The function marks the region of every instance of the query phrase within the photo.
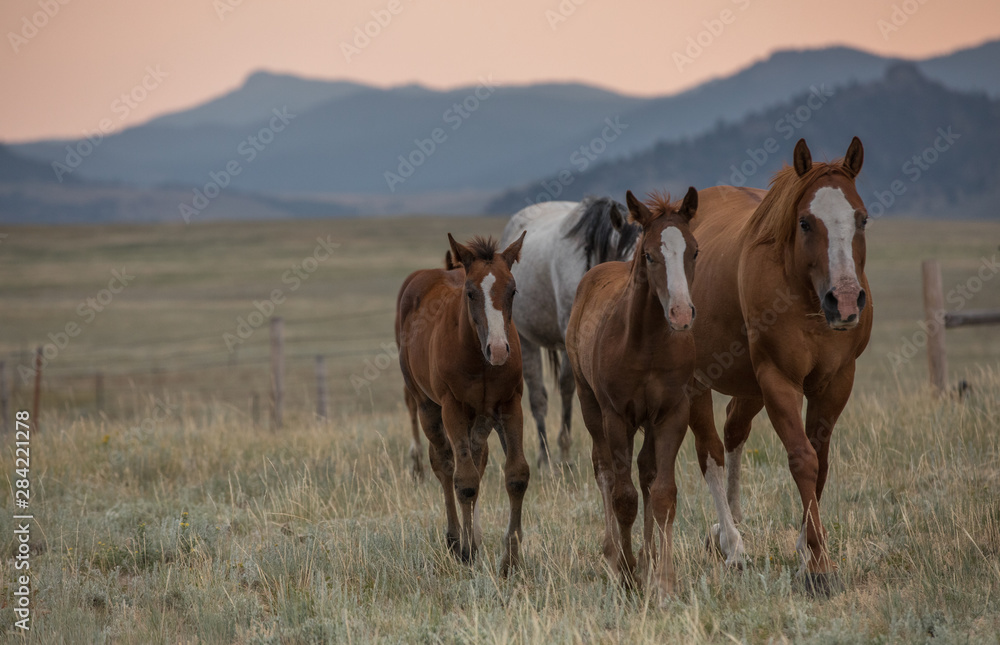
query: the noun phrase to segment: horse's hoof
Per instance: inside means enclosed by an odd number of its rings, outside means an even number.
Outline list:
[[[819,573],[806,572],[802,575],[801,579],[804,590],[809,596],[814,597],[828,598],[843,590],[843,585],[837,572]]]
[[[516,554],[513,555],[509,554],[505,554],[501,561],[499,573],[502,578],[507,578],[518,569],[521,567],[520,557]]]
[[[705,548],[708,552],[725,557],[725,555],[722,550],[720,536],[720,525],[716,522],[711,528],[708,536],[706,536],[705,543]]]

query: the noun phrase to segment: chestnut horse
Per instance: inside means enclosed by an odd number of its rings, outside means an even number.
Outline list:
[[[792,165],[775,174],[769,191],[722,186],[701,190],[699,215],[692,229],[702,252],[691,293],[702,319],[695,331],[697,363],[692,389],[690,424],[696,436],[709,438],[698,443],[699,458],[710,460],[713,468],[727,467],[727,496],[733,519],[742,520],[739,489],[741,453],[753,419],[764,407],[788,455],[789,466],[804,507],[798,549],[804,563],[800,571],[808,591],[828,592],[836,582],[818,507],[828,472],[828,454],[832,431],[852,391],[856,360],[868,344],[873,318],[870,289],[864,273],[866,209],[854,186],[863,164],[863,146],[855,136],[843,160],[814,164],[804,139],[795,146]],[[725,457],[713,421],[712,390],[731,396],[724,428]],[[734,527],[712,530],[723,543],[740,538]],[[803,400],[808,402],[804,424],[802,416]]]
[[[675,575],[672,560],[672,526],[676,511],[675,457],[687,430],[689,412],[688,383],[694,371],[695,349],[691,328],[696,314],[688,290],[698,246],[688,227],[698,205],[698,192],[692,187],[679,207],[670,204],[667,198],[652,197],[651,210],[628,192],[627,205],[633,220],[642,228],[632,261],[601,263],[586,273],[579,286],[566,333],[566,346],[578,390],[584,421],[593,441],[592,456],[595,477],[603,498],[605,517],[604,553],[613,571],[626,585],[634,581],[636,561],[632,550],[631,529],[637,514],[637,494],[631,477],[634,436],[641,425],[646,433],[638,459],[639,479],[644,505],[643,545],[639,560],[641,576],[651,575],[662,598],[674,591]],[[657,551],[654,540],[654,520],[660,544]],[[722,477],[715,484],[722,491]]]
[[[448,236],[453,259],[461,268],[418,270],[405,279],[397,300],[396,335],[408,406],[416,407],[420,423],[428,439],[430,463],[444,490],[447,519],[446,538],[450,551],[467,563],[475,557],[481,538],[478,503],[479,484],[488,460],[488,436],[496,427],[506,452],[505,483],[510,502],[510,513],[500,571],[504,576],[519,563],[522,500],[530,477],[522,446],[522,386],[520,349],[511,311],[516,286],[510,269],[518,259],[524,235],[500,253],[493,239],[476,238],[466,247]],[[460,529],[456,508],[456,494],[463,513]]]

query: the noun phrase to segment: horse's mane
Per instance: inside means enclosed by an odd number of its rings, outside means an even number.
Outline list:
[[[773,176],[770,183],[769,190],[745,224],[741,234],[743,243],[753,245],[777,243],[782,248],[792,243],[795,234],[797,223],[795,208],[809,186],[824,175],[838,174],[853,180],[853,175],[844,168],[842,158],[829,163],[814,163],[804,176],[799,177],[793,167],[786,165]]]
[[[491,236],[488,237],[476,236],[466,245],[473,254],[475,259],[489,262],[494,259],[499,249],[499,242]]]
[[[620,260],[627,256],[634,246],[640,232],[640,227],[626,220],[628,209],[611,198],[590,196],[584,199],[578,207],[583,211],[578,220],[566,234],[566,238],[575,238],[579,240],[587,260],[587,270],[598,264],[610,261]],[[621,231],[616,231],[610,216],[612,209],[617,209],[624,222]],[[617,232],[617,245],[613,242]]]

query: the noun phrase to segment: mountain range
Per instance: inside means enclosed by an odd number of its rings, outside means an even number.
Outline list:
[[[830,92],[812,91],[795,96],[780,105],[753,114],[734,124],[722,124],[695,138],[660,143],[629,158],[600,163],[583,172],[552,176],[503,194],[488,205],[487,212],[508,213],[544,199],[576,200],[590,194],[620,196],[630,189],[637,193],[667,190],[680,195],[690,185],[701,187],[723,184],[766,188],[773,173],[789,162],[797,139],[805,138],[815,160],[830,160],[843,156],[853,135],[861,138],[866,152],[863,170],[857,181],[859,190],[872,215],[899,214],[933,217],[980,218],[997,217],[1000,181],[1000,101],[980,92],[957,92],[925,77],[913,63],[896,63],[879,80],[852,84]]]
[[[193,204],[199,195],[219,188],[219,195],[197,212],[198,218],[298,216],[324,214],[447,212],[509,211],[531,193],[540,194],[540,181],[568,170],[576,179],[567,196],[587,187],[619,187],[609,176],[612,166],[635,171],[665,146],[683,146],[721,132],[717,152],[698,151],[697,167],[715,168],[712,181],[726,178],[720,170],[742,161],[746,142],[760,141],[761,121],[816,94],[833,96],[801,130],[810,135],[836,113],[844,93],[879,82],[898,61],[842,47],[779,52],[732,75],[672,96],[645,98],[624,95],[577,83],[504,86],[487,77],[461,88],[441,92],[417,85],[381,89],[354,82],[313,80],[266,72],[253,73],[241,87],[204,103],[107,136],[95,144],[84,139],[40,141],[0,147],[0,221],[142,220],[181,218],[182,204]],[[1000,97],[1000,40],[911,64],[915,74],[947,94],[987,102]],[[888,108],[872,103],[855,117],[868,119],[868,111],[887,113]],[[657,172],[646,167],[638,177],[653,183]],[[906,140],[914,131],[898,128],[890,131]],[[91,206],[74,210],[77,201]],[[724,136],[734,137],[728,149]]]

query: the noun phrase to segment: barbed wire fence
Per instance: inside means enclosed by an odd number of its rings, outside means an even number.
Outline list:
[[[340,411],[355,411],[375,403],[350,386],[348,371],[361,371],[362,360],[378,353],[393,336],[383,330],[351,334],[337,333],[338,323],[394,315],[394,310],[377,310],[287,321],[291,334],[285,334],[286,319],[272,316],[267,343],[257,339],[236,345],[230,350],[221,346],[219,336],[202,333],[144,341],[133,339],[83,352],[75,351],[69,359],[45,360],[43,346],[24,342],[22,349],[0,355],[0,429],[8,432],[11,409],[31,409],[41,431],[46,417],[53,413],[110,418],[135,417],[154,406],[182,408],[196,402],[218,401],[243,412],[252,424],[277,430],[283,426],[286,405],[291,405],[296,415],[307,413],[323,420]],[[330,324],[330,334],[314,334],[316,323]],[[339,367],[335,380],[328,378],[328,364]],[[143,352],[147,358],[135,356]]]

